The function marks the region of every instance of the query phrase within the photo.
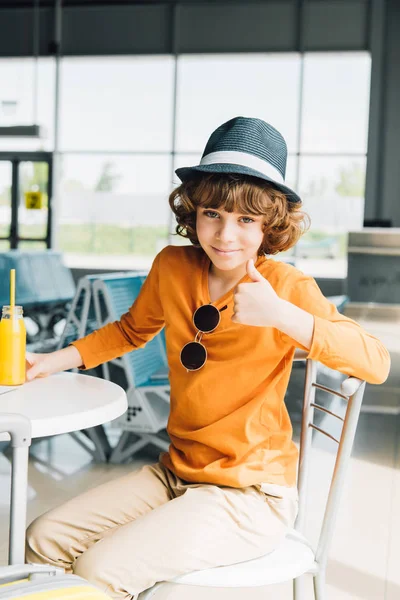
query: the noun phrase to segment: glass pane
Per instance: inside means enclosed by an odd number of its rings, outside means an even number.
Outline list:
[[[296,261],[296,265],[315,276],[346,276],[347,268],[347,231],[362,229],[363,223],[366,158],[343,157],[326,157],[310,158],[304,157],[300,159],[300,178],[299,191],[304,203],[304,208],[311,218],[311,228],[301,239],[296,247],[296,258],[308,260],[308,265]]]
[[[134,255],[151,258],[168,243],[168,234],[169,210],[168,197],[171,186],[171,158],[165,155],[147,156],[105,155],[63,155],[61,166],[62,177],[60,191],[60,245],[64,252],[82,255],[92,254],[99,255]],[[142,263],[130,261],[128,268],[134,268]],[[107,266],[103,256],[99,262],[100,267]],[[149,262],[144,261],[143,267]]]
[[[297,169],[298,159],[297,155],[288,155],[287,163],[285,180],[285,184],[290,188],[297,192],[298,183],[297,182]]]
[[[20,241],[18,245],[18,248],[22,250],[22,249],[31,251],[34,250],[43,250],[47,248],[46,243],[44,242],[34,241],[36,242],[30,241]]]
[[[145,57],[106,57],[64,58],[62,63],[61,86],[61,146],[63,150],[171,151],[172,137],[173,69],[175,61],[170,56]]]
[[[12,174],[12,166],[11,162],[5,161],[0,161],[0,237],[4,237],[9,236],[10,232],[11,214],[11,196]],[[5,249],[2,246],[1,249]]]
[[[44,162],[32,162],[21,162],[19,168],[19,179],[20,203],[18,212],[19,226],[19,235],[22,237],[39,238],[45,238],[47,234],[48,212],[48,164]]]
[[[0,251],[8,251],[10,248],[10,244],[9,242],[4,240],[0,240]]]
[[[173,182],[173,187],[179,186],[181,182],[177,175],[175,174],[175,170],[179,168],[193,166],[198,165],[201,158],[201,152],[196,153],[192,153],[178,154],[175,155],[174,165]]]
[[[303,112],[302,123],[301,152],[314,152],[363,153],[367,151],[368,120],[371,59],[369,53],[346,53],[305,54],[304,61]]]
[[[304,203],[305,210],[310,214],[313,229],[326,229],[345,232],[362,227],[363,223],[365,180],[366,159],[362,157],[345,157],[301,157],[300,162],[300,172],[299,191]]]
[[[178,60],[177,150],[181,152],[202,152],[209,136],[215,128],[231,118],[239,115],[257,117],[265,120],[278,129],[285,138],[290,152],[296,150],[296,143],[298,116],[300,58],[297,54],[277,54],[191,55],[181,56]]]
[[[0,137],[0,150],[50,150],[54,149],[55,67],[55,61],[51,58],[42,58],[37,60],[37,115],[35,120],[34,83],[36,73],[35,61],[31,58],[20,59],[11,58],[7,59],[0,59],[0,77],[1,85],[0,108],[0,126],[35,124],[39,124],[44,129],[44,135],[42,139],[36,138]]]

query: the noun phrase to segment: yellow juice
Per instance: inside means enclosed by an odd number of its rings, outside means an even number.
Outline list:
[[[26,331],[24,322],[22,316],[22,307],[18,306],[10,307],[4,305],[3,310],[2,318],[0,322],[0,385],[22,385],[25,381],[25,363],[26,341]]]

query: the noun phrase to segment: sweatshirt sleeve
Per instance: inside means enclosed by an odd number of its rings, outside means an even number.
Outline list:
[[[325,298],[314,279],[310,277],[293,286],[290,301],[314,316],[314,329],[311,347],[309,351],[308,358],[318,361],[331,368],[350,376],[354,376],[373,384],[381,384],[387,379],[390,368],[390,354],[382,342],[362,328],[359,324],[338,312],[335,306]],[[291,340],[292,344],[297,347],[302,347],[299,343],[282,333],[284,338]]]
[[[156,335],[164,327],[164,315],[159,290],[159,274],[160,252],[157,256],[137,298],[129,310],[117,321],[110,323],[88,335],[71,343],[79,350],[83,363],[81,368],[89,369],[120,356],[135,349],[142,347]]]

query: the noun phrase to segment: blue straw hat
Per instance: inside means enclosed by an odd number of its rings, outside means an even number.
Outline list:
[[[218,127],[211,135],[206,146],[199,165],[179,168],[175,172],[182,182],[191,178],[194,173],[205,173],[236,174],[248,175],[268,181],[276,188],[284,193],[290,202],[301,202],[300,197],[292,190],[284,184],[287,159],[287,147],[283,136],[272,126],[260,119],[243,117],[235,117]]]

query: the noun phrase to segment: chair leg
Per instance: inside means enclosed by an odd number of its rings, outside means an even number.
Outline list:
[[[293,580],[293,599],[296,600],[308,600],[306,591],[305,586],[306,585],[305,576],[301,576]]]
[[[109,462],[113,464],[120,464],[125,460],[131,457],[136,452],[137,452],[146,445],[148,444],[147,436],[136,436],[137,438],[135,442],[127,444],[132,433],[128,431],[124,431],[121,435],[119,442],[113,450],[109,459]]]
[[[325,572],[320,572],[315,575],[313,579],[315,600],[326,600],[326,595],[325,576]]]

